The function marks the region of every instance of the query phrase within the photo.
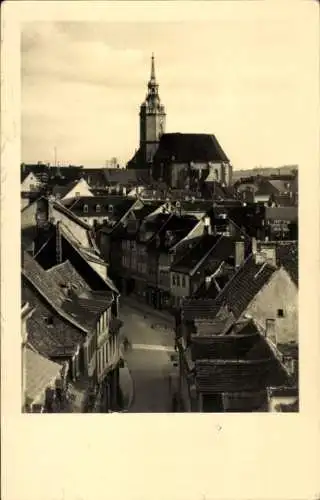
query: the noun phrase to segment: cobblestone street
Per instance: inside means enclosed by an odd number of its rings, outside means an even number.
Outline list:
[[[120,311],[120,317],[124,323],[123,330],[123,335],[127,337],[131,343],[131,347],[124,355],[128,369],[132,379],[132,403],[128,411],[131,412],[171,412],[172,396],[170,391],[169,378],[173,373],[173,369],[172,362],[170,357],[174,351],[174,332],[169,323],[159,317],[156,312],[152,314],[147,310],[148,312],[135,309],[131,305],[127,305],[124,299]],[[128,391],[130,391],[130,385],[128,381]]]

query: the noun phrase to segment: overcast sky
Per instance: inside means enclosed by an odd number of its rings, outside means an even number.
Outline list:
[[[53,163],[56,145],[58,161],[68,164],[82,164],[88,166],[102,166],[114,155],[123,163],[129,160],[138,145],[138,119],[139,107],[145,96],[150,70],[151,52],[155,53],[159,93],[167,113],[167,132],[214,133],[236,169],[302,163],[308,142],[308,134],[312,133],[317,70],[314,30],[310,30],[296,9],[286,11],[286,15],[277,15],[277,2],[268,15],[256,7],[263,2],[238,2],[224,15],[220,15],[217,2],[217,16],[206,22],[155,23],[37,22],[25,24],[22,34],[22,161],[27,162],[43,161]]]

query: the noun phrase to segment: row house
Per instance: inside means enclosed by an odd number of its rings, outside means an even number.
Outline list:
[[[37,176],[31,171],[25,171],[21,170],[21,210],[22,210],[39,197],[43,187],[43,183],[41,181],[38,176]]]
[[[186,236],[197,223],[197,219],[188,216],[178,217],[177,215],[157,210],[148,215],[141,213],[142,219],[129,221],[127,226],[121,237],[121,270],[126,294],[133,292],[145,298],[146,302],[157,308],[170,307],[170,248]]]
[[[63,365],[52,361],[38,353],[29,343],[27,322],[32,316],[35,310],[28,302],[23,302],[21,308],[21,345],[22,367],[22,399],[21,404],[22,412],[39,413],[43,413],[48,411],[50,406],[50,399],[49,395],[52,390],[59,386],[63,379]]]
[[[60,200],[71,200],[83,196],[90,197],[94,197],[91,191],[89,185],[84,178],[79,178],[81,179],[74,180],[70,182],[69,179],[62,179],[58,181],[54,179],[48,183],[47,188],[48,194],[52,195],[55,199]]]
[[[288,387],[292,384],[291,375],[279,356],[277,356],[265,337],[253,320],[235,321],[227,315],[203,318],[199,318],[195,308],[193,316],[189,307],[187,317],[183,321],[177,343],[179,352],[179,384],[180,406],[181,410],[189,412],[269,412],[269,389]]]
[[[213,282],[203,293],[201,297],[183,301],[179,319],[176,326],[177,336],[177,342],[180,347],[180,363],[182,383],[185,393],[189,393],[190,388],[186,368],[186,359],[189,355],[186,344],[180,342],[184,329],[188,328],[197,320],[202,329],[207,322],[211,334],[226,335],[229,326],[228,322],[240,322],[254,321],[256,330],[262,335],[273,355],[290,376],[290,380],[282,384],[268,383],[263,389],[265,403],[268,403],[268,411],[294,411],[298,404],[298,253],[297,242],[259,242],[253,241],[252,254],[248,257],[218,294],[216,286]],[[224,358],[225,365],[233,362]],[[242,402],[239,408],[244,408]],[[248,401],[246,394],[244,401]]]
[[[178,252],[175,256],[170,268],[170,273],[172,304],[174,308],[179,308],[184,297],[197,296],[203,289],[205,290],[213,283],[218,293],[234,272],[244,261],[250,250],[250,240],[244,232],[225,217],[214,219],[206,216],[203,220],[203,232],[198,236],[186,241],[187,245],[184,245],[184,252]]]
[[[235,183],[235,190],[241,200],[247,202],[251,202],[263,204],[267,206],[297,206],[298,202],[298,177],[296,172],[295,174],[284,176],[273,176],[265,177],[257,175],[246,179],[241,179]]]
[[[127,245],[122,245],[122,239],[126,239],[126,234],[130,234],[129,238],[138,231],[141,223],[145,218],[157,213],[161,210],[161,202],[155,201],[145,201],[130,199],[126,199],[120,206],[112,225],[106,223],[96,231],[96,240],[102,255],[106,262],[110,263],[110,271],[113,275],[114,279],[119,283],[121,289],[121,273],[119,273],[122,263],[122,246],[126,251]]]
[[[21,212],[21,226],[22,246],[33,253],[44,268],[48,268],[69,258],[72,263],[80,273],[86,272],[94,289],[104,289],[108,287],[114,289],[108,276],[107,270],[108,266],[100,254],[92,227],[79,218],[59,202],[42,197]]]
[[[99,225],[104,224],[108,227],[113,227],[125,216],[132,206],[133,202],[122,196],[104,194],[103,196],[81,196],[76,199],[69,199],[64,201],[63,205],[67,208],[81,220],[93,227]]]
[[[95,238],[98,246],[104,259],[107,263],[111,263],[111,259],[113,255],[113,249],[114,245],[111,244],[115,241],[118,241],[118,234],[127,224],[127,222],[133,211],[141,209],[144,205],[140,200],[118,196],[109,198],[110,202],[108,206],[108,220],[103,222],[103,223],[100,227],[96,228],[95,234]],[[109,205],[112,204],[112,210],[109,211]]]
[[[120,355],[118,338],[121,322],[115,315],[115,310],[112,306],[115,300],[114,294],[109,291],[94,292],[68,261],[45,271],[28,253],[24,251],[22,265],[22,299],[32,307],[34,311],[28,322],[28,345],[37,353],[64,368],[65,374],[56,390],[51,391],[51,396],[47,403],[47,411],[68,411],[79,412],[92,411],[94,402],[99,404],[98,410],[102,412],[117,408],[120,400],[119,385],[119,373]],[[69,408],[67,394],[72,394],[73,404]],[[26,376],[28,381],[28,370]]]

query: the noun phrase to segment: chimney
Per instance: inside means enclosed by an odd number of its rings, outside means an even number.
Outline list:
[[[252,237],[251,244],[252,242],[252,253],[254,256],[257,252],[257,241],[255,237]]]
[[[241,241],[236,241],[235,244],[235,266],[236,268],[240,267],[243,263],[245,259],[245,253],[244,242],[243,240]]]
[[[261,242],[260,250],[260,254],[263,255],[264,261],[276,267],[277,263],[276,254],[276,245],[271,243],[273,242],[269,242],[265,241],[267,242]]]
[[[205,287],[207,291],[210,286],[211,282],[211,278],[210,276],[206,276],[205,279]]]
[[[276,324],[276,323],[275,319],[266,319],[266,338],[270,340],[276,347],[277,345]]]
[[[212,229],[211,224],[210,217],[205,217],[204,220],[204,234],[211,235],[212,233]]]

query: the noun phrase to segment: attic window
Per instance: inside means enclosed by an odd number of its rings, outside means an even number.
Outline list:
[[[109,213],[113,213],[113,205],[109,205],[108,207],[108,211]]]
[[[83,210],[85,213],[88,213],[88,205],[84,205]]]
[[[80,197],[80,192],[76,192],[75,195],[75,197]]]
[[[45,323],[50,326],[51,325],[53,325],[53,317],[51,316],[47,316],[49,317],[45,317]]]
[[[97,204],[96,207],[96,212],[100,212],[101,210],[101,205]]]
[[[278,309],[277,311],[277,315],[279,318],[283,318],[284,316],[284,310],[282,309]]]

